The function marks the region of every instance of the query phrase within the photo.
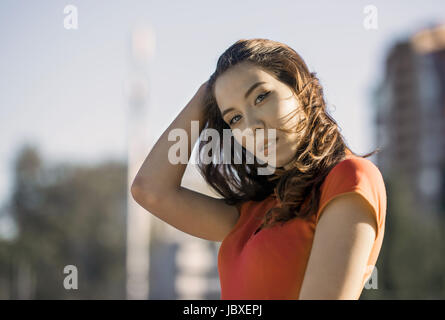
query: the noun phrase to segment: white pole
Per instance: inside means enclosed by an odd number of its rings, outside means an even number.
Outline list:
[[[154,51],[154,32],[148,27],[138,27],[132,32],[131,41],[131,54],[132,72],[130,82],[127,88],[127,96],[129,100],[129,107],[127,127],[128,148],[127,219],[126,284],[126,293],[127,299],[135,299],[140,300],[149,299],[149,289],[150,235],[153,216],[133,200],[130,189],[132,182],[138,170],[142,164],[148,152],[146,119],[145,115],[148,108],[149,81],[148,72],[149,61]]]

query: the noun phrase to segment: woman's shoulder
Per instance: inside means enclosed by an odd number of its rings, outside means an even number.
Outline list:
[[[321,186],[321,205],[325,204],[340,194],[354,192],[360,194],[368,200],[371,204],[384,210],[386,206],[386,190],[383,177],[379,169],[371,160],[359,156],[351,155],[335,165],[327,175]]]
[[[377,166],[369,159],[354,155],[350,155],[335,165],[330,171],[326,177],[326,185],[330,182],[338,183],[342,181],[345,181],[350,183],[359,185],[360,184],[367,181],[376,183],[380,184],[383,180],[382,174]]]
[[[335,165],[328,174],[321,186],[320,204],[317,216],[318,217],[325,206],[332,200],[341,194],[350,193],[356,193],[364,197],[371,206],[377,217],[377,220],[381,223],[386,211],[386,190],[383,177],[377,166],[371,160],[358,156],[353,155],[346,158]]]

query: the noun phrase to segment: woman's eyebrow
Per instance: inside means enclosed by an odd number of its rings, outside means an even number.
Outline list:
[[[251,86],[247,91],[245,94],[245,99],[247,99],[251,92],[258,86],[267,82],[257,82]]]
[[[250,87],[246,92],[244,97],[247,101],[248,96],[252,93],[255,88],[262,84],[263,84],[267,83],[263,81],[259,81],[261,82],[257,82]],[[223,118],[225,114],[235,109],[232,107],[230,107],[222,112],[222,114]]]

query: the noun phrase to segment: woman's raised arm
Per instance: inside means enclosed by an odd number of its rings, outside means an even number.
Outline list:
[[[174,129],[183,129],[187,133],[188,141],[188,150],[187,159],[190,159],[192,148],[198,137],[192,136],[191,127],[192,121],[199,121],[199,134],[203,127],[203,99],[207,82],[201,86],[189,102],[164,132],[148,154],[137,174],[132,184],[131,191],[134,200],[148,211],[167,223],[180,230],[197,237],[213,241],[222,241],[235,225],[239,217],[238,207],[227,205],[222,199],[218,199],[181,187],[181,181],[187,165],[182,163],[172,164],[169,160],[169,148],[177,142],[168,140],[169,132]]]

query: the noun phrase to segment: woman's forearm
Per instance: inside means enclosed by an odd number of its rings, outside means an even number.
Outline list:
[[[187,163],[190,157],[192,149],[203,127],[203,99],[206,83],[203,83],[192,98],[166,130],[163,133],[153,147],[144,161],[135,178],[132,185],[132,192],[142,192],[154,197],[178,190],[180,187],[181,181],[187,165],[183,163],[172,164],[169,160],[169,151],[170,147],[179,141],[168,141],[169,133],[174,129],[183,129],[187,134],[188,146]],[[199,131],[198,135],[192,136],[191,128],[192,121],[199,121]]]

